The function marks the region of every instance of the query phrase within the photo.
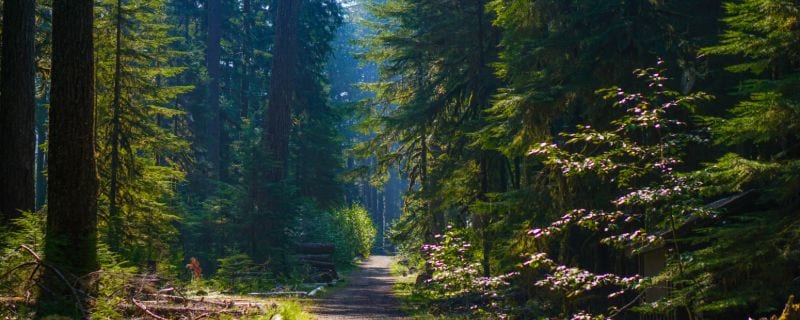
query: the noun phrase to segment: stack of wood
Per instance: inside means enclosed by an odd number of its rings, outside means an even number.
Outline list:
[[[338,278],[338,273],[336,272],[335,265],[333,261],[333,254],[335,250],[335,245],[328,243],[301,243],[297,245],[295,258],[298,262],[306,267],[311,273],[311,281],[330,282]]]

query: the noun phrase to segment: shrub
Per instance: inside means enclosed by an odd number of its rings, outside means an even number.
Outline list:
[[[264,266],[255,264],[248,255],[239,253],[218,260],[219,266],[213,280],[216,287],[239,293],[241,292],[265,290],[274,286],[274,281],[265,270]]]
[[[357,205],[352,205],[354,206],[341,208],[333,211],[333,222],[332,226],[333,242],[336,246],[335,259],[339,262],[350,262],[355,258],[360,257],[364,258],[368,257],[375,240],[377,232],[375,227],[367,211],[364,207]]]
[[[433,272],[430,279],[425,281],[421,289],[428,299],[438,302],[444,310],[468,313],[481,318],[506,318],[508,313],[507,294],[511,287],[507,280],[517,274],[512,273],[491,277],[482,276],[480,259],[476,249],[467,241],[465,232],[448,226],[447,232],[443,235],[435,235],[440,244],[427,244],[423,246],[423,251],[427,256],[427,263],[431,265]]]

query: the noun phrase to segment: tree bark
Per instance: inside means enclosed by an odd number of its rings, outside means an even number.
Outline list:
[[[266,176],[267,182],[280,182],[286,177],[289,148],[289,140],[291,116],[291,106],[294,99],[297,68],[297,31],[298,17],[300,4],[298,0],[276,0],[275,30],[272,69],[269,92],[271,96],[269,101],[269,105],[265,119],[265,140],[267,149],[275,164],[268,172]]]
[[[35,23],[35,2],[31,0],[6,0],[3,5],[3,18],[2,51],[1,55],[2,71],[0,78],[0,134],[0,158],[4,162],[0,169],[0,222],[20,216],[21,211],[33,211],[35,203],[34,174],[35,160],[35,67],[34,63]]]
[[[221,49],[220,41],[221,37],[221,11],[220,0],[207,0],[207,32],[206,65],[209,78],[207,93],[208,117],[209,121],[207,129],[207,156],[211,166],[210,177],[219,179],[223,170],[221,162],[221,144],[223,120],[220,105],[220,85],[221,71],[220,67]]]
[[[112,127],[111,136],[111,171],[109,197],[109,208],[107,240],[111,250],[115,252],[119,252],[122,233],[122,221],[117,203],[119,163],[119,148],[121,129],[120,117],[121,109],[121,79],[122,67],[121,56],[122,46],[121,42],[122,26],[122,0],[117,0],[116,7],[116,37],[115,60],[115,73],[113,83]]]
[[[92,276],[87,276],[98,270],[97,251],[97,201],[98,183],[95,159],[94,140],[93,49],[93,0],[54,0],[52,13],[52,81],[50,117],[48,208],[45,248],[45,259],[48,264],[58,268],[69,279],[82,279],[74,284],[87,295],[93,293]],[[51,268],[46,268],[43,277],[43,284],[50,290],[43,290],[38,300],[38,316],[58,314],[84,317],[75,303],[74,291],[58,277]],[[81,299],[81,303],[85,305],[86,301]]]

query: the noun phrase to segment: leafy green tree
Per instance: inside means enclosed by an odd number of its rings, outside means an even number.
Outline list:
[[[677,242],[681,228],[689,221],[709,217],[711,213],[696,195],[702,184],[681,172],[688,146],[703,142],[702,138],[680,119],[682,111],[695,109],[697,103],[710,97],[702,93],[685,95],[665,89],[664,69],[652,68],[636,72],[646,82],[652,91],[647,93],[629,93],[618,87],[604,90],[605,98],[626,113],[611,121],[610,129],[598,129],[588,125],[580,125],[575,132],[561,132],[564,143],[543,142],[530,152],[543,160],[546,171],[569,186],[589,185],[610,190],[609,195],[588,193],[586,188],[578,187],[577,197],[593,198],[586,206],[573,207],[545,227],[532,229],[527,233],[535,239],[533,247],[537,252],[524,264],[543,269],[544,277],[535,284],[553,291],[560,297],[561,308],[550,311],[583,316],[591,314],[604,314],[611,318],[624,317],[624,313],[645,294],[648,288],[663,286],[663,279],[643,277],[630,270],[638,253],[656,246],[668,246],[666,253],[674,287],[681,289],[693,281],[683,271],[682,243]],[[700,313],[701,300],[670,301],[669,309],[688,309],[690,319]],[[576,237],[584,242],[579,248],[563,241]],[[657,305],[666,301],[648,301]],[[626,295],[630,290],[638,293]]]

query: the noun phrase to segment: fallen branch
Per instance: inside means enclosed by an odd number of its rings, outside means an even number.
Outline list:
[[[54,266],[53,266],[48,263],[44,262],[41,258],[36,252],[26,245],[21,244],[18,249],[22,249],[26,251],[36,260],[37,266],[37,271],[39,265],[43,266],[51,270],[67,285],[76,301],[76,305],[81,312],[84,318],[88,318],[88,311],[83,307],[83,303],[79,291],[71,284],[60,270]]]
[[[160,320],[169,320],[167,319],[159,316],[155,314],[148,310],[145,306],[141,304],[133,298],[130,298],[131,302],[137,307],[147,314],[155,319]]]
[[[197,314],[201,314],[209,313],[209,315],[220,314],[225,314],[239,316],[245,315],[248,313],[244,310],[238,309],[220,309],[196,307],[188,307],[172,305],[149,304],[147,301],[138,301],[132,300],[133,304],[121,304],[117,305],[118,308],[128,310],[135,310],[146,311],[147,314],[156,319],[166,319],[163,317],[159,316],[156,312],[164,314],[180,314],[184,315],[193,313]]]
[[[248,295],[253,296],[262,296],[267,297],[274,296],[293,295],[304,296],[308,294],[307,292],[303,291],[281,291],[277,292],[256,293],[258,292],[251,293],[248,293]]]

